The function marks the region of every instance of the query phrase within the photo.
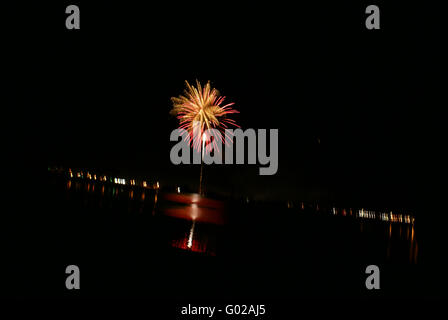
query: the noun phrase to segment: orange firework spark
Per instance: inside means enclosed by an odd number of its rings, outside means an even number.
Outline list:
[[[229,103],[225,105],[221,106],[224,102],[225,96],[220,96],[219,91],[211,87],[209,80],[204,87],[196,80],[196,87],[192,86],[186,80],[186,88],[183,95],[176,97],[172,97],[173,107],[171,114],[176,115],[180,122],[179,129],[183,129],[188,132],[188,136],[184,138],[190,143],[193,142],[193,147],[200,150],[201,146],[201,142],[205,136],[205,131],[209,129],[217,129],[219,133],[219,137],[223,143],[231,142],[231,139],[225,129],[229,126],[239,127],[233,119],[228,118],[229,114],[240,113],[230,107],[235,103]]]

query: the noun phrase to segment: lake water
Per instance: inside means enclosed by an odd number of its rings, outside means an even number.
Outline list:
[[[365,267],[374,264],[380,266],[382,283],[381,295],[416,295],[425,287],[424,264],[417,219],[411,222],[404,214],[400,218],[393,213],[386,221],[381,213],[358,208],[335,208],[316,207],[310,204],[292,203],[256,203],[244,201],[201,198],[197,194],[169,193],[160,190],[49,175],[46,191],[45,212],[27,215],[11,232],[18,240],[10,259],[14,259],[16,268],[23,268],[37,260],[43,285],[48,295],[65,293],[60,283],[65,274],[54,277],[69,264],[79,264],[83,271],[83,294],[89,296],[137,296],[165,298],[212,297],[230,297],[271,298],[303,296],[307,297],[360,296],[372,294],[365,290]],[[22,285],[28,288],[32,280],[24,276]],[[11,290],[23,288],[16,282]]]

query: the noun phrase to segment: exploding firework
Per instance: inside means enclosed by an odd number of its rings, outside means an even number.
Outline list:
[[[230,126],[239,127],[234,120],[227,117],[231,114],[240,113],[230,107],[235,103],[229,103],[224,105],[225,96],[220,96],[219,91],[212,87],[208,81],[204,87],[196,80],[196,87],[192,86],[186,80],[186,88],[183,95],[171,98],[173,104],[173,108],[171,114],[176,115],[179,120],[179,129],[184,129],[189,134],[184,138],[198,150],[202,149],[200,144],[206,140],[205,131],[209,129],[216,129],[219,134],[218,138],[225,144],[232,142],[230,135],[224,130]],[[213,141],[214,146],[217,147],[215,141]]]

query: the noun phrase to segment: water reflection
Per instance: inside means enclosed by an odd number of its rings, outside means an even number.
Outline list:
[[[393,254],[403,252],[405,249],[408,253],[408,262],[412,264],[416,264],[418,257],[418,244],[414,224],[405,224],[403,225],[390,222],[386,225],[387,242],[387,246],[386,255],[388,259],[392,259]],[[361,228],[361,233],[372,233],[372,230],[362,230]]]
[[[369,239],[374,247],[378,247],[385,242],[385,256],[389,259],[397,259],[398,255],[413,264],[417,263],[419,253],[418,240],[416,236],[415,225],[416,219],[410,212],[396,212],[389,210],[375,210],[363,208],[356,209],[352,208],[325,207],[318,204],[308,204],[301,202],[299,206],[299,211],[307,212],[312,215],[326,213],[332,216],[341,217],[341,219],[347,219],[347,224],[355,223],[359,229],[359,233],[363,235],[362,238]],[[288,210],[294,206],[288,202],[287,206]],[[379,238],[380,234],[384,234],[384,239]],[[407,253],[407,256],[402,256]]]
[[[163,194],[163,205],[160,209],[161,213],[173,217],[205,223],[220,225],[225,224],[226,218],[224,207],[224,202],[200,196],[199,194],[182,194],[172,193],[170,194]]]
[[[172,247],[183,250],[196,253],[200,253],[212,256],[216,256],[216,247],[213,243],[212,239],[213,239],[212,232],[206,230],[206,225],[199,223],[195,221],[191,221],[191,225],[188,232],[182,232],[179,237],[173,234],[174,241],[173,239],[171,243]],[[201,232],[197,231],[198,226],[202,228]]]
[[[136,186],[136,180],[130,180],[132,184],[126,185],[122,185],[113,183],[106,181],[106,177],[96,175],[88,172],[85,179],[69,179],[65,182],[66,190],[70,192],[67,195],[69,201],[77,201],[81,200],[85,206],[103,208],[105,203],[108,208],[116,208],[116,210],[124,209],[123,205],[127,206],[125,211],[130,212],[138,212],[143,213],[147,209],[150,213],[154,211],[157,200],[158,189],[145,188]],[[82,177],[83,173],[77,172],[76,174]]]
[[[187,247],[190,248],[192,247],[194,231],[194,229],[196,221],[193,220],[192,226],[190,230],[188,241]]]
[[[215,236],[214,231],[210,226],[217,226],[225,224],[226,219],[224,207],[222,202],[202,197],[196,194],[189,194],[181,193],[180,187],[173,194],[159,193],[158,182],[141,181],[134,179],[127,179],[115,177],[108,177],[97,174],[69,171],[67,180],[61,180],[68,191],[68,198],[79,204],[108,213],[111,212],[135,214],[151,218],[147,222],[152,223],[162,216],[170,217],[170,219],[182,221],[182,226],[170,235],[169,239],[164,241],[172,247],[187,251],[212,255],[216,255],[215,243],[211,239]],[[353,231],[353,239],[362,234],[361,238],[369,238],[379,242],[372,241],[373,245],[381,251],[381,257],[390,259],[394,259],[398,256],[414,264],[418,262],[419,250],[415,227],[415,218],[410,212],[398,212],[387,210],[373,210],[366,208],[347,208],[329,207],[317,204],[311,207],[303,202],[294,204],[291,200],[283,210],[296,215],[300,210],[309,212],[314,216],[326,216],[324,223],[328,223],[333,227],[335,221],[345,221],[340,224],[335,224],[341,226],[341,230],[348,230]],[[244,208],[249,208],[253,204],[247,204]],[[166,230],[171,230],[171,224]]]
[[[97,178],[89,172],[88,178],[76,180],[68,179],[66,187],[73,202],[82,199],[83,206],[111,209],[131,214],[135,212],[140,214],[149,213],[149,217],[162,216],[180,221],[181,227],[175,228],[179,223],[171,220],[166,230],[170,235],[169,242],[172,247],[186,251],[211,255],[216,255],[216,248],[212,241],[214,237],[213,232],[208,231],[210,227],[204,224],[223,224],[223,202],[201,197],[197,194],[181,194],[178,188],[174,194],[164,194],[162,204],[158,207],[159,193],[157,188],[153,189],[136,186],[137,181],[131,179],[129,185],[122,185],[118,179],[117,183],[103,182],[101,178]]]

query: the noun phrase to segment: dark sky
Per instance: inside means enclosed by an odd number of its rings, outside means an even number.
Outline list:
[[[243,128],[279,128],[279,171],[272,177],[258,177],[258,165],[206,167],[207,189],[230,192],[262,199],[320,199],[343,203],[362,203],[383,206],[414,207],[417,192],[417,179],[422,173],[422,133],[425,129],[421,112],[425,102],[425,80],[430,69],[424,57],[427,35],[414,23],[416,9],[381,6],[381,30],[369,31],[364,28],[365,5],[344,6],[337,4],[301,5],[297,7],[257,3],[251,6],[191,3],[187,6],[169,5],[163,6],[106,2],[99,4],[81,2],[81,31],[65,31],[65,4],[45,8],[45,18],[34,29],[28,47],[36,53],[26,62],[33,76],[27,79],[32,86],[29,96],[31,113],[45,134],[39,149],[47,164],[87,168],[154,178],[166,184],[196,185],[199,167],[172,165],[169,160],[169,134],[178,124],[169,114],[171,97],[181,94],[186,80],[211,81],[241,113],[236,117]]]

